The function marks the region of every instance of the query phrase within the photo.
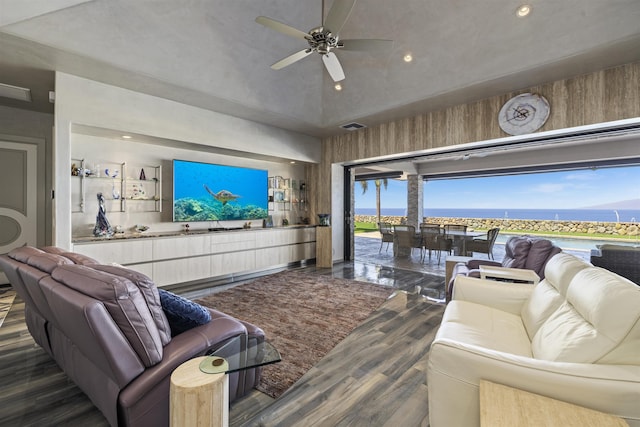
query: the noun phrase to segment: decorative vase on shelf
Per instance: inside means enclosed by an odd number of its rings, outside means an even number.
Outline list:
[[[105,200],[102,193],[97,193],[97,197],[99,205],[98,213],[96,217],[96,221],[93,232],[93,235],[97,237],[111,237],[114,233],[114,232],[106,216]]]
[[[318,214],[319,227],[320,226],[330,226],[330,220],[331,214]]]

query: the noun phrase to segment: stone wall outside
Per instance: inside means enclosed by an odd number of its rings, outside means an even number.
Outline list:
[[[526,232],[562,234],[584,233],[589,234],[609,235],[613,237],[640,236],[640,227],[638,223],[622,222],[567,221],[555,220],[520,220],[516,219],[460,218],[424,217],[422,222],[441,224],[462,224],[476,230],[486,230],[497,227],[504,232]],[[406,217],[400,216],[382,216],[380,221],[395,224],[401,224],[406,222]],[[355,215],[355,222],[377,223],[377,217],[371,215]]]

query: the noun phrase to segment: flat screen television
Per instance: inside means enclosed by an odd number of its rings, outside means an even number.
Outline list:
[[[180,222],[243,220],[252,220],[268,218],[268,172],[264,170],[173,159],[173,221]]]

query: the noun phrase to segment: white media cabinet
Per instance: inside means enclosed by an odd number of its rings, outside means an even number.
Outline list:
[[[151,277],[158,286],[162,286],[232,275],[246,274],[288,265],[290,263],[316,258],[316,226],[290,226],[289,227],[242,229],[238,230],[181,232],[121,237],[105,239],[93,237],[74,239],[72,251],[92,257],[103,263],[118,263]]]

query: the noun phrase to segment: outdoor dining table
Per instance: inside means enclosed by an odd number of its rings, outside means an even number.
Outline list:
[[[486,235],[486,232],[467,231],[461,230],[451,230],[444,233],[445,238],[451,238],[453,242],[454,252],[455,255],[460,255],[467,256],[466,247],[466,242],[480,236]],[[394,247],[393,245],[394,256],[400,255],[398,253],[397,241],[394,237]],[[421,238],[421,232],[415,232],[415,238],[417,239]],[[457,254],[455,250],[455,249],[457,249]]]
[[[458,249],[458,254],[454,251],[454,255],[469,256],[466,250],[466,242],[474,238],[482,236],[488,234],[485,232],[468,231],[458,230],[451,230],[445,233],[445,238],[451,237],[453,241],[453,246]]]

